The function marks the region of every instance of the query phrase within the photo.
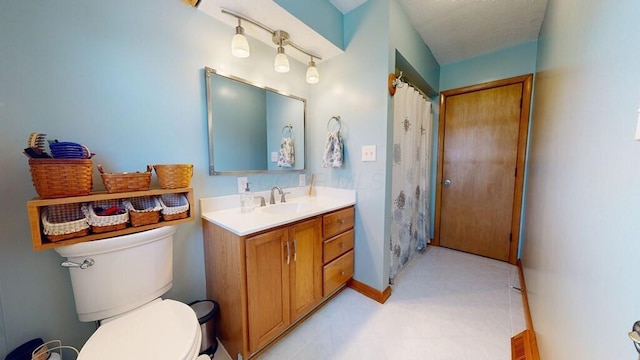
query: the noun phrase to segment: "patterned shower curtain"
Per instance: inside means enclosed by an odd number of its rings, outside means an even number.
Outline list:
[[[392,176],[392,213],[390,246],[391,253],[390,284],[392,284],[400,271],[410,260],[416,251],[424,251],[428,242],[429,226],[430,162],[431,150],[431,132],[433,120],[431,112],[431,102],[426,99],[415,89],[407,84],[401,87],[397,87],[394,99],[393,153]]]

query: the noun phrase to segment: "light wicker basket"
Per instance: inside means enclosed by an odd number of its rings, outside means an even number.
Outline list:
[[[71,203],[69,204],[52,205],[44,208],[41,215],[41,219],[43,227],[43,232],[47,239],[52,242],[88,235],[89,231],[89,225],[86,216],[83,212],[81,203]]]
[[[158,223],[160,220],[160,212],[162,208],[158,199],[152,196],[143,196],[129,199],[125,201],[125,206],[128,211],[131,224],[134,227]]]
[[[182,194],[164,194],[159,197],[159,201],[162,208],[161,212],[163,220],[167,221],[181,219],[188,217],[189,203],[186,197]]]
[[[165,164],[163,165],[155,165],[153,166],[157,174],[160,187],[164,189],[168,189],[185,188],[189,187],[191,179],[193,175],[193,164]]]
[[[38,194],[41,198],[55,198],[75,196],[82,196],[90,194],[93,186],[93,162],[89,159],[29,159],[30,170],[33,184]]]
[[[96,233],[100,233],[119,230],[126,228],[129,218],[129,214],[122,203],[116,199],[111,200],[101,200],[86,204],[83,207],[83,211],[87,217],[87,221],[91,227],[92,232]],[[96,212],[98,208],[110,208],[115,206],[124,211],[124,213],[111,215],[98,215]]]
[[[131,173],[126,172],[122,173],[105,173],[103,169],[102,165],[97,165],[98,170],[102,177],[103,183],[108,192],[112,193],[132,191],[140,191],[149,189],[152,172],[151,166],[147,164],[147,171],[142,173],[139,172]]]

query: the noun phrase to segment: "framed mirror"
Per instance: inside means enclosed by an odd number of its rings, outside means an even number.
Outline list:
[[[246,80],[230,75],[218,73],[214,68],[205,67],[209,152],[209,175],[233,175],[251,173],[278,172],[303,172],[305,168],[305,134],[306,100],[300,97],[285,94],[277,90],[256,85]]]

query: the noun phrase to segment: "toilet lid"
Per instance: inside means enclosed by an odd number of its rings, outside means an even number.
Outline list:
[[[187,304],[171,300],[164,300],[146,306],[138,310],[102,325],[95,332],[81,349],[78,360],[95,360],[132,359],[139,360],[143,359],[164,360],[190,360],[195,359],[199,351],[201,339],[200,325],[194,312]]]

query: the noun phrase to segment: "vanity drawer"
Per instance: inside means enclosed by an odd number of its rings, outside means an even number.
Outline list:
[[[353,227],[354,225],[354,207],[350,207],[345,209],[337,211],[327,215],[323,215],[323,238],[329,238],[341,233],[342,232]]]
[[[352,249],[350,251],[323,267],[323,296],[326,296],[338,288],[353,276],[354,260],[354,253]]]
[[[354,230],[352,229],[344,233],[328,240],[324,241],[323,256],[323,263],[326,264],[341,255],[350,250],[354,248]]]

